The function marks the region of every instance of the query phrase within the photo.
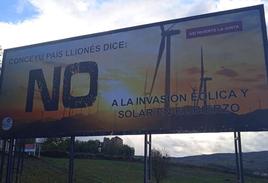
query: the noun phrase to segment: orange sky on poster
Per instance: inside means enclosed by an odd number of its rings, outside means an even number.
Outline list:
[[[100,112],[104,115],[98,115],[98,119],[113,123],[120,120],[117,111],[138,110],[146,108],[164,108],[163,102],[144,105],[135,103],[137,98],[147,96],[152,86],[161,39],[161,27],[158,25],[150,27],[94,37],[88,37],[60,42],[39,45],[8,50],[5,53],[3,80],[1,94],[0,117],[9,116],[22,123],[59,120],[66,117],[81,115],[83,116],[94,115]],[[258,109],[268,108],[267,85],[267,77],[263,44],[263,33],[261,27],[260,15],[258,10],[228,14],[163,25],[165,30],[180,30],[180,34],[171,36],[170,51],[170,95],[179,96],[185,96],[186,100],[178,100],[170,103],[170,107],[178,107],[191,106],[195,103],[192,99],[192,91],[199,91],[201,72],[201,61],[203,58],[204,75],[212,79],[206,82],[207,91],[211,97],[207,101],[207,105],[221,105],[225,104],[239,106],[239,110],[235,109],[234,113],[241,114],[251,112]],[[86,61],[96,62],[98,66],[98,90],[97,97],[93,105],[85,108],[72,109],[64,108],[62,101],[64,71],[68,65]],[[44,111],[43,103],[39,88],[35,84],[33,112],[25,112],[29,74],[30,70],[42,69],[50,95],[52,91],[54,67],[61,67],[59,101],[59,107],[57,111]],[[191,38],[187,38],[186,31],[190,29],[228,23],[241,21],[242,27],[241,31],[225,32],[220,34]],[[160,98],[165,95],[167,42],[166,42],[160,62],[155,84],[150,96]],[[86,96],[90,89],[90,75],[84,74],[76,74],[71,79],[71,96]],[[198,105],[203,106],[202,99]],[[134,103],[128,103],[129,99]]]

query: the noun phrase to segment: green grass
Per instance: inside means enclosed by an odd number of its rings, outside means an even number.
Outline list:
[[[75,183],[143,183],[143,164],[138,162],[129,162],[119,161],[103,160],[75,159]],[[45,158],[43,156],[40,160],[27,158],[25,161],[25,165],[22,177],[22,183],[64,183],[68,182],[68,159]],[[168,177],[161,183],[220,183],[235,182],[236,175],[228,173],[193,167],[183,166],[169,166]],[[255,177],[246,177],[245,183],[267,183],[268,179],[264,179]]]

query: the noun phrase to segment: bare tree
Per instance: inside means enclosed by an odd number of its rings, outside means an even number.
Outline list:
[[[165,155],[161,154],[163,153],[158,150],[154,149],[152,151],[152,172],[154,177],[156,181],[156,183],[160,183],[164,179],[167,177],[168,167],[168,158],[167,154]]]

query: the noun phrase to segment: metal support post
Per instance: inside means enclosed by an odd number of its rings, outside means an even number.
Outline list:
[[[152,137],[150,133],[149,135],[149,139],[148,143],[149,147],[149,157],[148,161],[149,159],[148,164],[148,178],[149,182],[151,182],[152,176],[152,156],[151,158],[152,152],[151,154],[152,148]]]
[[[240,181],[240,172],[239,161],[238,148],[237,139],[237,135],[235,131],[234,134],[234,138],[235,152],[236,166],[236,171],[237,179],[237,183],[241,182]]]
[[[240,165],[240,177],[241,183],[244,183],[244,177],[243,162],[243,156],[242,151],[241,140],[241,136],[239,131],[238,133],[238,149],[239,153]]]
[[[17,172],[14,172],[15,165],[16,161],[16,157],[18,156],[17,150],[18,152],[18,139],[15,139],[14,142],[13,152],[12,163],[12,171],[11,182],[13,182],[13,174]]]
[[[5,161],[6,151],[5,153],[6,147],[6,139],[2,140],[3,143],[2,144],[1,154],[1,158],[0,173],[0,183],[2,183],[3,173]]]
[[[40,143],[36,144],[38,145],[38,158],[42,157],[41,156],[41,144]]]
[[[151,181],[152,164],[151,155],[151,134],[145,134],[144,139],[144,183],[150,183]]]
[[[15,183],[18,183],[19,181],[20,169],[22,161],[22,157],[24,152],[23,151],[23,144],[20,140],[18,143],[18,152],[16,153],[18,153],[17,157],[18,155],[16,167],[16,172]]]
[[[148,146],[147,145],[147,140],[148,142],[147,137],[148,137],[146,133],[144,136],[144,183],[147,183],[148,177],[147,172],[148,174],[147,169],[147,154],[148,156],[147,150]]]
[[[73,177],[74,171],[74,151],[75,141],[75,137],[73,136],[71,136],[70,143],[69,159],[69,178],[68,182],[71,183],[73,183],[73,179],[74,175]]]
[[[240,183],[244,183],[244,179],[243,162],[243,158],[241,142],[241,137],[240,132],[234,132],[235,151],[236,159],[237,178],[237,182]]]
[[[20,171],[19,169],[20,178],[21,178],[23,171],[24,164],[25,150],[25,142],[23,139],[22,146],[22,153],[21,158],[20,169],[19,167]]]
[[[12,138],[9,140],[9,144],[8,157],[7,165],[6,178],[6,183],[11,183],[12,177],[11,179],[12,175],[12,170],[13,154],[14,142],[14,138]]]

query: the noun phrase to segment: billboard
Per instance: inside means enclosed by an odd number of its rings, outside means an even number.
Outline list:
[[[81,135],[128,134],[185,132],[219,132],[239,130],[244,131],[259,131],[268,129],[268,100],[266,38],[266,32],[263,5],[167,21],[67,39],[4,50],[3,69],[1,77],[0,110],[0,137],[35,137]]]
[[[24,152],[31,153],[35,153],[36,151],[36,144],[25,144],[25,148]]]

